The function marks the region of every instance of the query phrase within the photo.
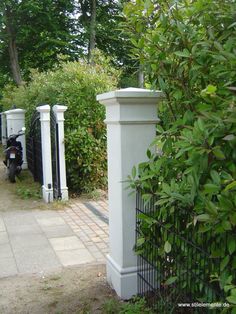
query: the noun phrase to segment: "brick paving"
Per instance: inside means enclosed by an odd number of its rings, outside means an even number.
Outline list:
[[[109,238],[108,229],[108,204],[107,200],[91,201],[71,200],[69,207],[59,211],[60,215],[71,228],[73,231],[83,243],[98,263],[99,262],[105,262],[105,258],[108,251],[108,242]]]

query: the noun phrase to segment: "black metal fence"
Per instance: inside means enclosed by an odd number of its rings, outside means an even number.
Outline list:
[[[195,302],[201,302],[208,303],[219,302],[224,299],[218,281],[213,279],[212,274],[216,273],[221,274],[222,260],[227,255],[227,235],[225,235],[219,240],[214,240],[213,234],[199,232],[198,227],[193,225],[193,218],[189,212],[180,208],[167,217],[160,215],[160,211],[156,203],[157,199],[153,198],[147,203],[144,202],[140,193],[137,193],[136,210],[137,217],[136,228],[136,248],[138,255],[138,294],[146,297],[149,305],[158,313],[200,313],[209,313],[209,308],[188,308],[188,304]]]
[[[39,182],[43,185],[43,176],[42,153],[41,128],[40,117],[40,112],[35,111],[32,116],[29,131],[26,138],[26,146],[28,167],[32,174],[33,174],[34,180]],[[52,167],[52,178],[53,180],[52,185],[53,191],[53,195],[55,199],[61,199],[60,169],[59,152],[59,135],[58,124],[55,116],[53,111],[51,111],[50,118],[51,147]]]
[[[51,133],[51,145],[52,153],[51,151],[52,157],[52,167],[53,187],[53,195],[55,199],[61,199],[61,189],[60,170],[59,147],[59,136],[58,131],[59,133],[58,127],[58,123],[57,123],[55,115],[53,111],[51,111],[50,123]]]
[[[26,136],[26,151],[28,167],[32,174],[34,178],[34,180],[39,182],[43,185],[43,176],[42,155],[41,134],[40,113],[38,112],[36,110],[32,116],[30,125],[29,130]]]

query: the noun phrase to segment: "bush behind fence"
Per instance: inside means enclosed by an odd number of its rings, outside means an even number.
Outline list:
[[[232,283],[236,281],[236,275],[233,271],[233,265],[227,259],[227,254],[229,239],[233,233],[222,233],[222,237],[214,237],[213,231],[206,233],[202,232],[201,227],[194,222],[194,217],[191,212],[181,208],[177,208],[171,215],[163,216],[157,204],[158,198],[154,197],[148,202],[144,201],[140,192],[137,193],[136,210],[137,215],[136,230],[137,239],[136,242],[136,250],[138,254],[138,291],[140,295],[147,297],[149,304],[159,312],[164,313],[172,312],[177,314],[180,309],[178,304],[185,303],[202,302],[206,303],[227,302],[225,296],[223,288],[219,283],[218,278],[225,276],[225,280],[231,274]],[[203,309],[202,312],[207,311],[210,309]]]

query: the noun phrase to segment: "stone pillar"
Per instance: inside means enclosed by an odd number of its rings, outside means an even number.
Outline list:
[[[4,147],[6,145],[7,133],[6,118],[5,112],[2,112],[1,115],[1,130],[2,130],[1,134],[2,138],[1,136],[1,142]]]
[[[127,176],[131,174],[132,167],[147,159],[146,152],[149,146],[156,134],[156,125],[158,121],[157,114],[157,105],[162,95],[162,92],[133,88],[127,88],[103,94],[97,96],[97,100],[102,104],[106,106],[106,118],[105,123],[107,124],[108,166],[109,222],[110,244],[110,249],[107,258],[107,277],[109,282],[113,287],[122,299],[128,299],[137,293],[137,258],[133,250],[135,243],[135,227],[136,220],[135,205],[135,195],[130,196],[130,190],[125,189],[128,185],[123,181],[127,180]]]
[[[39,113],[40,113],[41,131],[42,156],[43,176],[43,184],[42,188],[43,198],[46,203],[49,203],[53,201],[53,192],[52,171],[51,149],[50,123],[50,107],[49,105],[45,105],[36,108]]]
[[[65,154],[64,133],[64,113],[67,109],[67,107],[65,106],[60,105],[57,105],[53,106],[53,111],[55,115],[58,126],[58,140],[59,148],[58,146],[59,156],[59,160],[60,178],[61,192],[62,196],[62,200],[67,201],[68,199],[68,190],[66,176],[66,171]]]
[[[13,134],[17,134],[24,126],[25,128],[25,110],[21,109],[14,109],[5,112],[6,116],[7,131],[7,135],[8,137]],[[21,142],[23,151],[23,160],[22,169],[27,169],[28,167],[27,168],[26,148],[26,144],[25,135],[21,135],[17,140]]]

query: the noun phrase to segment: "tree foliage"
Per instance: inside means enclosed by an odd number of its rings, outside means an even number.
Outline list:
[[[125,81],[120,84],[124,85],[128,85],[127,79],[135,85],[134,67],[134,63],[129,57],[130,45],[119,26],[122,19],[121,14],[123,6],[123,1],[97,0],[90,1],[78,0],[80,1],[71,0],[67,1],[63,0],[4,0],[0,4],[0,86],[12,79],[18,85],[25,81],[29,81],[31,69],[38,69],[42,71],[50,69],[59,62],[61,58],[65,58],[70,61],[75,60],[88,55],[91,59],[91,51],[96,47],[108,55],[113,58],[113,65],[119,68],[123,65]],[[133,81],[129,78],[134,77]]]
[[[96,52],[96,58],[94,58],[94,66],[88,65],[85,61],[61,63],[59,67],[43,73],[36,72],[32,73],[30,84],[14,88],[13,91],[11,86],[5,88],[2,101],[5,109],[10,108],[13,102],[18,108],[26,108],[27,128],[29,124],[33,112],[37,106],[43,103],[52,105],[60,103],[69,107],[65,114],[65,137],[66,153],[67,175],[68,185],[71,191],[75,191],[76,193],[85,192],[100,188],[105,188],[107,183],[106,150],[106,130],[104,122],[105,116],[105,108],[96,101],[96,95],[115,88],[119,76],[119,72],[113,69],[110,65],[107,59],[102,56],[99,52]]]
[[[126,33],[123,31],[122,24],[124,20],[122,13],[123,6],[128,1],[112,0],[96,0],[96,18],[95,29],[92,28],[95,36],[92,41],[95,41],[92,45],[94,47],[94,43],[99,50],[103,51],[107,55],[111,57],[113,61],[113,65],[118,68],[122,68],[123,73],[120,84],[121,86],[136,85],[137,83],[136,74],[137,68],[136,62],[130,58],[130,54],[131,46]],[[80,0],[77,10],[79,14],[78,22],[78,26],[81,30],[80,35],[85,51],[89,52],[91,44],[91,18],[93,9],[92,1]]]
[[[0,37],[0,44],[1,54],[0,61],[2,73],[9,73],[12,61],[9,57],[9,40],[11,36],[14,40],[19,58],[19,70],[24,79],[27,79],[31,68],[38,68],[41,70],[50,69],[58,60],[58,54],[71,55],[76,53],[76,43],[74,35],[73,19],[70,17],[74,10],[74,6],[73,1],[55,0],[56,1],[46,0],[39,1],[35,0],[3,0],[0,5],[0,24],[1,28]],[[11,35],[7,30],[7,26],[10,22],[11,28]]]
[[[191,220],[187,222],[195,228],[195,235],[199,232],[205,234],[219,246],[216,252],[209,252],[211,258],[217,257],[222,259],[222,269],[213,268],[211,274],[219,283],[220,288],[224,291],[226,300],[232,304],[236,304],[236,247],[231,243],[236,233],[236,110],[235,106],[236,62],[236,24],[235,20],[236,4],[234,0],[185,1],[151,0],[137,0],[126,5],[124,12],[127,19],[127,28],[134,46],[133,53],[136,58],[140,59],[145,68],[147,86],[158,87],[165,92],[166,98],[160,107],[161,124],[157,127],[158,135],[152,144],[162,149],[162,155],[148,151],[148,161],[138,165],[138,177],[131,178],[131,186],[141,188],[147,200],[155,195],[159,198],[157,218],[171,221],[174,213],[182,209],[189,211]],[[227,233],[229,237],[227,248],[222,240]],[[200,281],[195,283],[200,286]]]

